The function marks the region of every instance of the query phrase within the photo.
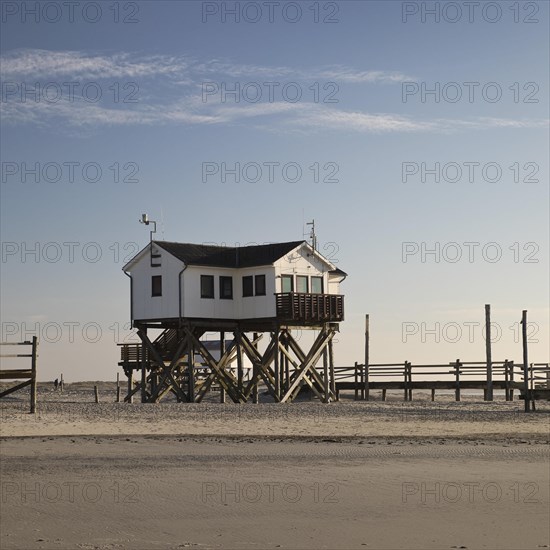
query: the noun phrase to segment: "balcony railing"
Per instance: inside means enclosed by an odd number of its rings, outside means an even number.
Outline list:
[[[300,293],[289,292],[291,293],[280,293],[276,294],[276,304],[277,318],[284,321],[307,322],[336,322],[343,321],[344,317],[344,295],[322,294]]]

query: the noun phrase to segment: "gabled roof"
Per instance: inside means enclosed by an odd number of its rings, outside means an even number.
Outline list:
[[[153,241],[155,245],[162,248],[188,265],[196,265],[216,267],[242,268],[255,266],[270,265],[307,241],[296,241],[252,246],[236,247],[219,246],[161,241]]]

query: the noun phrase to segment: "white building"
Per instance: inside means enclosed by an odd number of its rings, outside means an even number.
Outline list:
[[[152,241],[122,268],[131,279],[131,316],[133,322],[168,322],[180,319],[242,322],[260,320],[271,321],[275,320],[301,325],[319,322],[337,322],[343,320],[343,298],[340,294],[340,284],[347,275],[305,241],[299,241],[240,247],[228,247],[159,241]]]

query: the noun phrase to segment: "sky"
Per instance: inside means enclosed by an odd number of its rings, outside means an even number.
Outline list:
[[[522,361],[519,328],[522,310],[528,310],[530,361],[549,361],[549,2],[403,2],[399,1],[201,2],[196,1],[14,2],[0,2],[1,242],[0,284],[2,341],[20,341],[37,335],[40,341],[39,380],[112,380],[117,377],[118,343],[135,340],[129,329],[129,281],[120,268],[149,241],[149,229],[137,222],[143,212],[158,223],[158,240],[233,245],[308,239],[308,222],[315,220],[319,251],[349,274],[341,288],[347,312],[334,350],[337,366],[363,360],[364,315],[370,314],[372,362],[440,363],[485,360],[484,304],[492,304],[493,359]]]

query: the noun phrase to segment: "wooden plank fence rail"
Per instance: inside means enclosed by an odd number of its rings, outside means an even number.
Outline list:
[[[497,361],[491,360],[490,380],[487,376],[487,361],[464,362],[458,359],[446,364],[413,364],[408,361],[397,363],[364,364],[356,363],[349,367],[334,367],[334,377],[337,391],[344,390],[353,390],[355,400],[369,400],[369,390],[382,390],[382,400],[385,400],[387,390],[402,390],[405,402],[413,399],[413,391],[418,389],[431,390],[431,399],[435,401],[435,390],[440,389],[455,390],[455,401],[461,401],[461,391],[468,389],[479,389],[484,391],[484,399],[488,401],[492,400],[492,389],[504,390],[506,401],[513,401],[514,390],[523,388],[523,365],[510,360]],[[540,384],[540,390],[550,386],[550,368],[548,363],[531,364],[532,374],[530,384]]]
[[[0,358],[31,358],[31,368],[13,369],[0,369],[0,380],[16,380],[25,379],[15,385],[0,392],[0,398],[4,397],[14,392],[24,388],[30,385],[30,413],[34,414],[36,410],[37,364],[37,356],[38,341],[36,336],[30,341],[18,342],[14,343],[8,342],[0,342],[0,346],[31,346],[31,353],[12,353],[0,354]]]

